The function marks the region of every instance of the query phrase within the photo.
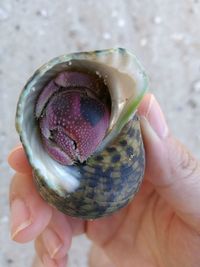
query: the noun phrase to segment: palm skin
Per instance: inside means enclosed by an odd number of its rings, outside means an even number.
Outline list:
[[[156,191],[154,187],[148,181],[144,181],[141,189],[132,203],[112,217],[101,219],[96,222],[89,222],[87,226],[87,233],[90,238],[101,247],[109,257],[115,266],[132,267],[195,267],[199,266],[200,258],[199,250],[200,244],[200,238],[198,233],[187,225],[173,210],[166,202]]]

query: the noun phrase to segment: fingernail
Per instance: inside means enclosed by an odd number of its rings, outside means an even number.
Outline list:
[[[148,100],[148,108],[146,113],[145,116],[153,129],[160,138],[163,139],[168,135],[168,127],[163,113],[159,104],[153,95],[151,94]]]
[[[54,260],[52,260],[48,254],[44,254],[42,258],[42,260],[44,267],[58,267],[58,266]]]
[[[51,259],[56,258],[57,255],[62,246],[62,244],[59,237],[58,236],[52,229],[48,228],[46,228],[42,235],[42,237],[43,241]]]
[[[19,198],[15,198],[11,203],[11,238],[14,240],[19,233],[26,228],[32,223],[30,217],[30,212],[27,206],[23,200]]]

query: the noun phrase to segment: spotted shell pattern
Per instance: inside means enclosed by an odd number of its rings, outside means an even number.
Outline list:
[[[116,138],[106,149],[97,155],[89,159],[85,165],[75,166],[70,168],[77,168],[82,177],[87,177],[87,179],[82,180],[78,189],[72,194],[64,192],[63,196],[56,194],[40,176],[35,175],[35,179],[39,190],[43,198],[63,212],[72,216],[78,216],[85,219],[92,219],[110,214],[126,205],[132,198],[138,190],[142,180],[144,172],[145,161],[143,144],[141,141],[141,134],[138,116],[136,114],[133,119],[123,128],[121,135]]]

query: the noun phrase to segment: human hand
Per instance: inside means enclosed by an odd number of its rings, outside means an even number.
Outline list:
[[[157,266],[168,267],[194,267],[199,266],[200,258],[199,250],[200,244],[200,213],[198,205],[200,201],[200,163],[170,134],[163,115],[158,104],[152,94],[147,94],[138,109],[141,116],[141,125],[146,153],[146,168],[144,181],[139,192],[129,205],[111,216],[91,221],[85,221],[67,216],[54,209],[44,202],[36,191],[31,173],[31,168],[27,161],[22,147],[16,148],[9,157],[9,163],[16,172],[12,181],[10,189],[11,213],[11,232],[13,240],[23,243],[35,239],[36,252],[46,267],[61,267],[66,265],[67,255],[73,235],[82,233],[86,233],[88,237],[104,251],[115,267],[153,267]]]

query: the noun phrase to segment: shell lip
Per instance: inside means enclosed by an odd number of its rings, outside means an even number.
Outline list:
[[[119,125],[119,129],[123,128],[124,123],[122,122],[127,122],[128,119],[130,119],[130,116],[138,106],[141,100],[148,89],[148,86],[149,80],[145,72],[143,67],[134,54],[130,51],[124,48],[120,47],[116,48],[113,48],[101,50],[88,51],[84,52],[77,52],[66,55],[62,55],[54,58],[52,59],[47,63],[43,65],[37,70],[35,72],[29,79],[24,87],[24,88],[20,95],[17,106],[16,115],[16,128],[17,132],[21,132],[20,131],[17,118],[20,116],[21,110],[21,104],[29,88],[34,88],[34,81],[41,78],[42,74],[43,75],[56,65],[61,63],[65,63],[69,62],[73,60],[84,60],[88,58],[89,60],[96,59],[101,56],[110,55],[108,54],[116,53],[129,55],[134,60],[136,65],[140,72],[141,78],[142,79],[144,84],[140,94],[130,106],[127,110],[127,113],[120,122]]]
[[[124,65],[120,65],[120,69],[119,72],[126,73],[126,67],[129,71],[129,65],[133,64],[134,67],[137,71],[138,78],[138,82],[137,86],[141,86],[138,88],[139,92],[134,101],[129,101],[122,113],[118,118],[118,122],[114,126],[116,127],[111,127],[108,134],[100,146],[98,147],[97,152],[105,148],[110,141],[120,132],[125,123],[129,121],[135,112],[141,100],[148,89],[148,78],[143,68],[135,56],[129,51],[124,48],[111,48],[113,49],[98,50],[90,52],[79,52],[67,55],[60,56],[53,59],[48,62],[38,69],[28,81],[23,90],[19,98],[17,106],[16,117],[16,129],[20,136],[21,141],[25,149],[26,154],[33,169],[42,177],[46,180],[47,179],[46,174],[43,174],[41,170],[35,162],[31,148],[27,141],[27,137],[24,133],[23,116],[25,105],[24,101],[27,99],[29,93],[34,91],[38,81],[47,73],[53,68],[62,64],[66,65],[73,61],[79,60],[94,61],[99,64],[104,63],[105,58],[110,56],[114,58],[116,61],[125,58],[125,62]],[[51,187],[56,186],[52,182]],[[129,73],[130,78],[135,79],[130,75]]]

